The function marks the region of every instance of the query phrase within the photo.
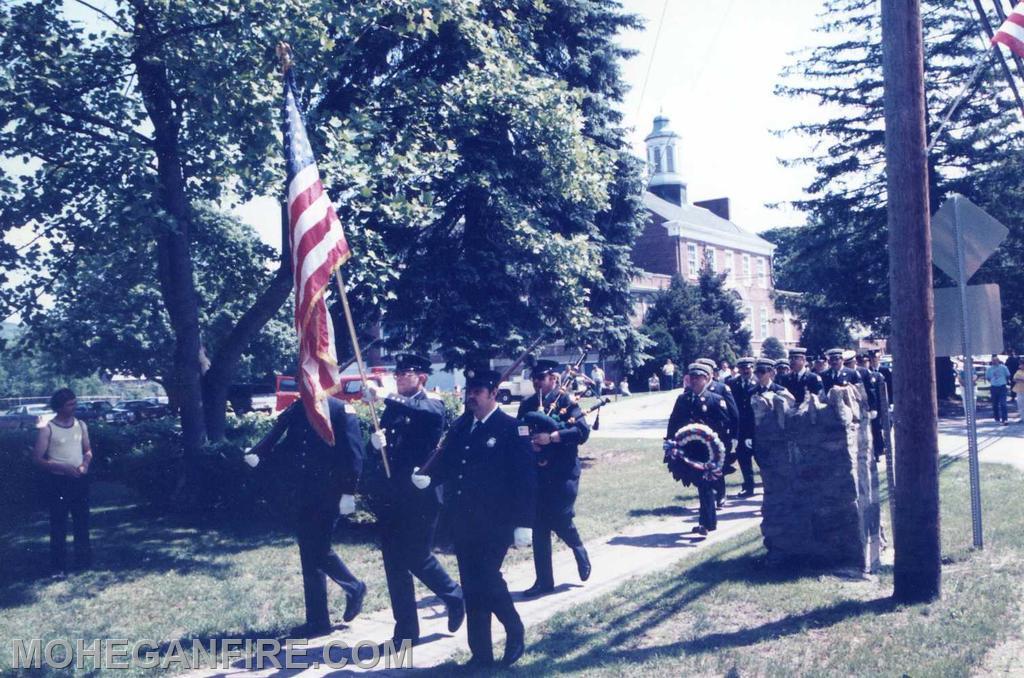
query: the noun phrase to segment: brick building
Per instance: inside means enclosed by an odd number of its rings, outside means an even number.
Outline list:
[[[726,275],[726,282],[738,295],[742,303],[752,335],[752,351],[756,356],[764,339],[773,335],[787,347],[799,344],[799,330],[789,312],[777,309],[773,301],[772,259],[775,246],[757,235],[746,231],[729,220],[729,200],[725,198],[689,203],[687,185],[678,172],[679,135],[670,129],[668,118],[660,115],[654,119],[654,128],[645,140],[651,176],[643,201],[651,216],[649,223],[634,245],[633,260],[642,271],[633,281],[636,321],[640,323],[655,291],[666,288],[672,276],[677,274],[689,281],[695,281],[703,265]]]

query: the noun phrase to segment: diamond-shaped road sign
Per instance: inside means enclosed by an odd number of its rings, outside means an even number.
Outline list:
[[[956,238],[956,223],[959,218],[964,246],[964,264],[963,279],[965,283],[976,272],[1008,235],[1008,229],[979,207],[963,196],[955,194],[944,202],[931,219],[932,239],[932,252],[934,264],[954,280],[958,280]]]

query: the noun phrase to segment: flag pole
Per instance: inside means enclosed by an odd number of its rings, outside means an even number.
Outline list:
[[[335,277],[340,293],[344,313],[359,374],[365,388],[367,381],[365,365],[362,357],[357,335],[354,324],[340,267],[335,269]],[[368,403],[372,424],[375,432],[380,432],[380,426],[374,403]],[[390,470],[385,447],[381,447],[380,452],[386,477],[391,478]]]
[[[932,138],[925,150],[926,154],[931,150],[941,137],[944,131],[958,110],[965,98],[973,88],[981,75],[987,68],[995,50],[999,48],[995,48],[984,52],[978,60],[972,75],[947,110],[941,121],[938,129]]]

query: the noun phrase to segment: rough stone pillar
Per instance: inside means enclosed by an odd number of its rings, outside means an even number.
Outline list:
[[[875,571],[879,563],[879,510],[878,479],[870,439],[870,426],[863,387],[834,387],[823,399],[809,398],[797,409],[789,408],[789,402],[777,396],[769,400],[759,396],[753,399],[756,423],[755,449],[764,487],[762,531],[770,563],[781,563],[790,561],[870,572]]]

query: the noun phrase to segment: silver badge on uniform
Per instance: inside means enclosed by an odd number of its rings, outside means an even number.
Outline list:
[[[495,446],[496,442],[496,438],[492,437],[493,438],[489,438],[486,442],[486,446],[489,448],[493,448]]]
[[[529,426],[518,426],[517,431],[519,436],[530,436]]]

